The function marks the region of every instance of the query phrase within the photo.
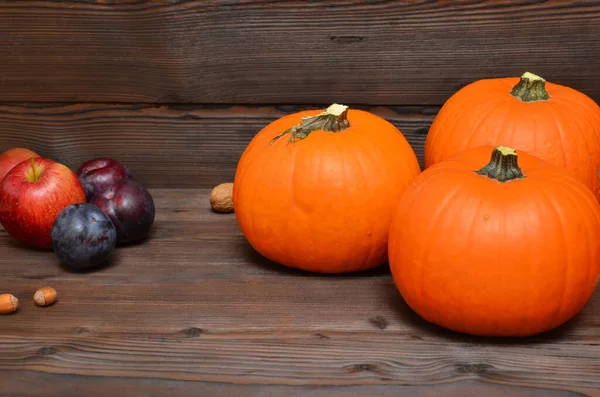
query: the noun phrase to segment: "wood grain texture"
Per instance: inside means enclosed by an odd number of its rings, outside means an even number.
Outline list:
[[[255,134],[270,122],[284,115],[308,108],[320,108],[316,106],[208,106],[186,105],[157,106],[149,105],[107,105],[93,104],[47,105],[40,104],[16,105],[0,105],[0,152],[13,147],[25,146],[44,156],[60,161],[75,170],[86,160],[97,157],[111,157],[123,162],[130,168],[135,178],[146,186],[161,188],[210,188],[219,183],[233,180],[238,160],[246,146]],[[422,163],[425,137],[438,109],[434,107],[378,107],[356,106],[384,117],[398,127],[410,142]]]
[[[246,396],[251,397],[329,397],[354,396],[407,397],[483,396],[494,397],[596,397],[600,395],[591,390],[576,392],[561,390],[530,388],[501,384],[482,383],[476,380],[469,380],[431,385],[408,385],[383,383],[375,385],[341,385],[333,387],[326,385],[294,385],[225,383],[217,382],[195,382],[182,380],[123,377],[113,377],[109,378],[92,376],[53,374],[25,371],[5,371],[4,376],[5,382],[0,393],[1,397],[79,397],[83,395],[91,397],[122,396],[163,397],[203,396],[216,397]],[[28,384],[26,389],[21,385]]]
[[[600,101],[600,64],[596,55],[600,49],[600,5],[596,2],[566,1],[428,1],[410,2],[383,0],[287,1],[266,0],[252,1],[209,0],[205,1],[80,1],[24,0],[20,1],[0,1],[0,101],[186,103],[294,104],[313,103],[328,104],[333,102],[402,105],[439,105],[459,88],[476,79],[500,76],[517,76],[528,70],[557,83],[570,85]]]
[[[216,214],[209,209],[208,190],[186,189],[151,189],[158,211],[151,238],[143,244],[116,249],[111,265],[92,273],[69,273],[58,265],[53,253],[25,248],[0,231],[0,292],[12,292],[23,302],[17,313],[0,317],[0,396],[101,396],[121,393],[149,396],[167,395],[334,396],[367,395],[421,396],[460,395],[572,397],[600,395],[600,296],[597,292],[579,316],[554,331],[526,339],[494,339],[470,337],[443,330],[424,321],[408,308],[399,295],[386,267],[344,276],[313,275],[268,262],[249,247],[237,227],[234,214]],[[47,285],[58,289],[58,302],[46,308],[35,307],[31,298],[37,288]]]

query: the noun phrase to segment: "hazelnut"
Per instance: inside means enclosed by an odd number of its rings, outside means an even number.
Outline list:
[[[57,293],[55,289],[50,287],[43,287],[38,290],[34,295],[34,299],[35,303],[39,306],[48,306],[54,303],[57,297]]]
[[[14,295],[10,294],[4,294],[0,295],[0,314],[9,314],[13,313],[17,310],[19,302],[17,298]]]

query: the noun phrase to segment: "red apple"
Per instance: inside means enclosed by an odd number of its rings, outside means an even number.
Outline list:
[[[26,148],[12,148],[0,154],[0,181],[4,178],[7,173],[17,164],[32,157],[40,157],[39,155],[32,151]]]
[[[115,160],[107,158],[96,158],[85,162],[77,171],[76,173],[84,187],[88,203],[96,194],[101,192],[113,185],[122,181],[132,179],[128,169],[119,162]]]
[[[51,232],[55,219],[62,209],[71,204],[85,201],[85,195],[83,187],[75,173],[66,166],[53,160],[44,158],[32,158],[18,164],[12,168],[0,183],[0,222],[7,232],[12,236],[23,243],[34,247],[47,249],[52,247],[51,242]]]

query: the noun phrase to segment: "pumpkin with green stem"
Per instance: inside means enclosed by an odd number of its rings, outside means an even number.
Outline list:
[[[425,144],[425,164],[426,168],[468,149],[486,145],[506,145],[539,157],[555,165],[569,169],[591,188],[597,199],[600,199],[600,107],[586,95],[572,88],[548,82],[542,77],[526,72],[520,78],[499,78],[479,80],[464,87],[448,99],[432,123]]]
[[[395,283],[407,304],[426,320],[455,331],[482,336],[528,336],[555,328],[575,316],[591,297],[600,277],[600,207],[591,190],[569,171],[526,153],[503,147],[484,146],[462,152],[423,171],[407,188],[398,203],[391,225],[389,239],[390,266]]]

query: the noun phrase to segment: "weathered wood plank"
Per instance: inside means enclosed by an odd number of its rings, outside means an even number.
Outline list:
[[[573,86],[600,101],[600,66],[597,55],[600,41],[600,5],[596,2],[562,1],[425,1],[415,2],[393,1],[230,1],[226,0],[192,1],[128,1],[124,2],[27,0],[23,1],[0,1],[0,101],[195,103],[293,104],[334,102],[403,105],[439,105],[460,87],[475,79],[499,76],[517,76],[527,70],[538,73],[550,81]]]
[[[283,115],[307,108],[320,108],[316,106],[232,106],[216,106],[174,105],[170,106],[81,104],[65,105],[38,105],[0,105],[0,152],[12,147],[21,146],[28,147],[42,155],[56,159],[76,170],[85,160],[97,157],[112,157],[125,163],[132,171],[136,179],[148,187],[181,187],[208,188],[222,182],[233,180],[238,159],[253,136],[270,122]],[[405,134],[422,163],[424,142],[429,127],[438,109],[434,107],[374,107],[356,106],[384,117],[395,125]]]
[[[408,385],[423,393],[426,386],[434,386],[433,391],[441,391],[445,388],[436,386],[455,382],[478,381],[484,383],[509,384],[508,391],[515,386],[529,387],[554,395],[575,396],[579,389],[600,390],[600,369],[596,364],[598,349],[585,346],[565,346],[557,348],[551,345],[519,346],[479,346],[455,344],[432,344],[417,340],[413,341],[398,340],[392,336],[387,338],[373,338],[369,335],[335,335],[327,337],[294,336],[232,337],[205,334],[168,337],[97,337],[90,334],[76,336],[29,337],[15,336],[4,336],[0,346],[0,369],[4,374],[19,370],[55,374],[65,374],[110,379],[131,378],[150,380],[179,380],[251,385],[318,385],[322,386],[357,385]],[[501,388],[494,386],[484,387],[480,385],[471,389],[462,387],[464,391],[487,390],[499,396]],[[28,387],[24,384],[14,390],[20,392]],[[547,389],[557,390],[554,394]]]
[[[282,385],[270,383],[240,383],[206,382],[144,377],[137,378],[129,376],[118,377],[73,375],[17,370],[4,370],[2,377],[3,386],[0,390],[0,397],[79,397],[83,395],[90,397],[122,396],[169,397],[197,396],[218,397],[245,396],[252,397],[331,397],[354,396],[405,397],[470,396],[505,397],[596,397],[600,396],[596,391],[588,389],[577,389],[572,391],[502,384],[488,383],[477,380],[465,380],[449,383],[418,385],[412,385],[401,382],[394,384],[382,382],[366,385],[340,385],[336,386],[308,384],[294,385]]]

